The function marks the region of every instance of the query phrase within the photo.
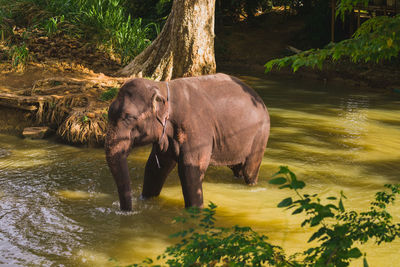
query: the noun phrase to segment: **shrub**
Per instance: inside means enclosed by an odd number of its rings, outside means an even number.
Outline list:
[[[230,228],[216,227],[215,222],[216,205],[210,203],[208,207],[202,210],[192,208],[187,210],[190,219],[199,221],[198,227],[182,231],[175,234],[171,237],[180,237],[181,241],[175,245],[167,248],[164,254],[158,257],[158,259],[167,259],[166,262],[168,266],[212,266],[220,264],[227,266],[260,266],[266,263],[270,265],[280,266],[285,262],[282,249],[267,242],[268,237],[257,233],[249,227],[234,226]],[[186,222],[186,218],[177,218],[175,221]]]
[[[16,45],[12,46],[9,52],[9,56],[11,59],[12,63],[12,67],[20,71],[24,70],[28,62],[29,58],[29,51],[24,42],[22,45]]]
[[[111,88],[110,88],[106,91],[101,94],[99,98],[102,101],[108,101],[114,98],[118,93],[119,89],[114,87],[113,87]]]

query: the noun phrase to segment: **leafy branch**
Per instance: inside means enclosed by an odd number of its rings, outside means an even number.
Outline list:
[[[218,227],[215,226],[215,215],[217,206],[211,202],[206,209],[201,210],[192,208],[187,210],[191,220],[199,221],[198,227],[182,231],[175,234],[171,237],[178,237],[182,240],[177,244],[167,248],[164,254],[158,257],[158,259],[167,259],[166,264],[169,266],[215,266],[219,265],[228,266],[261,266],[267,263],[274,266],[285,266],[284,256],[282,249],[267,242],[267,236],[259,234],[254,231],[249,227],[241,227],[236,225],[230,228]],[[186,223],[187,218],[179,218],[175,221]]]
[[[377,63],[383,60],[389,60],[399,56],[400,50],[400,14],[394,17],[381,16],[372,18],[362,24],[356,31],[351,39],[347,39],[337,43],[330,43],[322,49],[311,49],[292,56],[276,59],[269,61],[265,64],[265,72],[269,72],[275,68],[279,69],[283,67],[290,66],[295,73],[301,67],[317,67],[321,69],[325,61],[330,60],[337,61],[344,57],[348,57],[354,62],[373,62]],[[341,1],[342,8],[337,12],[345,12],[349,7],[346,3],[350,1]]]

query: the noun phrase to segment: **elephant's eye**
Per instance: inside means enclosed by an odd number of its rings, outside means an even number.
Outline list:
[[[138,118],[136,116],[129,114],[125,114],[124,120],[135,120]]]

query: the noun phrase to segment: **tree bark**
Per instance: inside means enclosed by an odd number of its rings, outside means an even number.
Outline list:
[[[196,76],[206,74],[215,73],[216,67],[214,52],[214,30],[215,0],[174,0],[171,12],[161,32],[149,47],[148,47],[129,64],[119,71],[119,75],[123,76],[138,77],[148,77],[157,80],[168,80],[179,77]]]

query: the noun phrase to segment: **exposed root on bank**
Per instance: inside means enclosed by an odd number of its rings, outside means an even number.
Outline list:
[[[87,97],[83,96],[80,94],[73,95],[67,95],[63,97],[55,96],[51,96],[51,100],[45,101],[40,101],[38,104],[38,108],[36,114],[36,122],[39,124],[47,123],[55,125],[60,125],[73,109],[77,107],[83,107],[87,106],[89,101]]]
[[[37,119],[39,123],[49,123],[53,125],[57,125],[57,134],[66,141],[70,143],[81,144],[103,144],[107,126],[107,113],[109,102],[100,102],[99,98],[102,93],[113,87],[119,87],[121,84],[121,80],[81,80],[52,78],[43,80],[37,81],[32,89],[32,93],[39,94],[58,92],[65,92],[66,96],[53,96],[53,101],[45,103],[37,110]]]
[[[86,143],[91,144],[103,144],[104,142],[105,134],[107,126],[107,121],[106,116],[103,115],[106,113],[95,113],[95,115],[90,117],[87,116],[88,114],[86,110],[74,110],[74,112],[67,117],[59,127],[57,131],[57,134],[67,141],[71,143],[78,143],[82,144]]]
[[[101,94],[112,88],[119,88],[126,79],[105,77],[107,76],[101,75],[92,79],[80,79],[56,77],[52,77],[35,81],[30,89],[14,91],[14,94],[8,93],[0,93],[0,105],[25,110],[31,112],[35,121],[35,125],[48,125],[57,130],[56,134],[69,143],[80,144],[100,145],[104,143],[105,134],[107,126],[107,113],[108,107],[111,101],[99,101]]]

